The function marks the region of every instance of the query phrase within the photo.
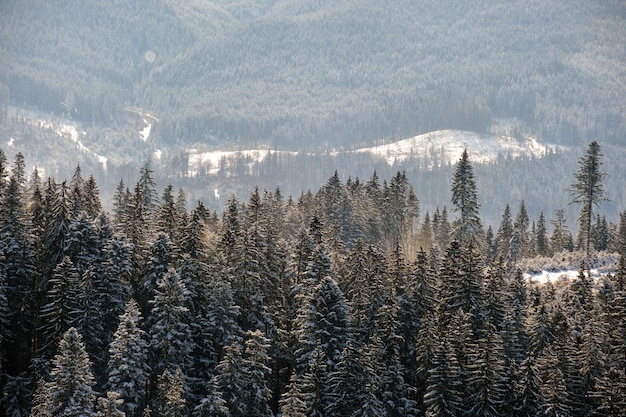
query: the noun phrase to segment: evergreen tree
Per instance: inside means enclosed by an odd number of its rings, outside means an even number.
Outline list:
[[[216,367],[216,383],[217,387],[222,394],[228,408],[230,417],[243,417],[247,415],[247,404],[241,399],[245,398],[245,393],[248,388],[246,384],[247,380],[246,375],[246,368],[243,355],[243,348],[239,339],[235,337],[229,346],[224,347],[224,356],[220,362]]]
[[[81,336],[72,326],[63,335],[59,344],[58,354],[54,358],[52,362],[53,367],[50,374],[50,381],[45,384],[46,390],[50,393],[49,400],[45,407],[41,404],[37,405],[46,409],[50,415],[84,417],[95,416],[95,404],[96,396],[93,389],[94,379],[90,369],[91,363],[83,345]]]
[[[543,256],[550,256],[550,247],[548,238],[547,233],[545,216],[542,210],[539,216],[536,229],[536,251],[538,255]]]
[[[465,149],[462,155],[456,166],[451,182],[452,197],[451,200],[454,206],[454,211],[460,214],[460,218],[456,221],[454,233],[455,238],[464,244],[469,244],[480,245],[482,242],[482,227],[479,212],[480,205],[478,202],[477,186],[474,178],[473,169],[470,163],[467,151]]]
[[[436,221],[437,226],[435,228],[435,238],[440,249],[443,251],[447,248],[451,238],[451,226],[448,219],[448,212],[446,207],[444,206],[442,211],[440,220]],[[434,225],[436,223],[433,221]]]
[[[345,298],[334,280],[329,276],[324,276],[319,283],[311,288],[311,293],[304,301],[298,316],[296,325],[299,348],[295,352],[297,364],[302,373],[309,367],[312,356],[316,350],[321,349],[327,362],[328,373],[332,373],[336,365],[339,361],[346,342],[349,320],[349,310]]]
[[[126,310],[120,318],[119,324],[109,348],[109,357],[108,366],[109,372],[107,389],[119,393],[124,402],[122,409],[127,416],[138,416],[141,412],[145,394],[145,387],[149,377],[148,358],[147,354],[148,346],[145,333],[141,327],[141,314],[137,304],[132,298],[126,306]]]
[[[67,331],[70,327],[77,326],[84,313],[81,293],[79,285],[79,276],[77,271],[69,257],[64,257],[54,270],[54,273],[50,281],[50,288],[47,294],[47,304],[41,308],[43,342],[41,346],[41,352],[44,357],[50,357],[54,352],[54,348],[58,345],[60,336]]]
[[[567,223],[565,215],[565,211],[562,209],[558,209],[555,213],[555,218],[551,222],[553,229],[550,239],[551,252],[556,253],[566,250],[571,250],[569,243],[571,235],[567,227]]]
[[[486,326],[482,333],[482,337],[478,339],[474,347],[469,353],[468,380],[469,401],[471,405],[467,415],[494,416],[505,415],[507,387],[505,352],[502,340],[497,331],[496,327],[488,321]]]
[[[268,417],[274,416],[270,407],[270,402],[272,394],[269,388],[268,382],[271,369],[267,366],[270,360],[268,353],[269,347],[269,339],[259,330],[246,332],[244,356],[244,364],[246,379],[246,391],[241,399],[247,406],[246,416]]]
[[[152,307],[152,312],[148,322],[150,342],[150,355],[153,372],[160,376],[166,369],[174,372],[178,368],[184,371],[189,364],[192,347],[187,302],[188,292],[184,283],[175,269],[170,269],[156,287],[154,299],[150,303]]]
[[[220,391],[215,377],[213,377],[209,385],[209,392],[194,409],[192,415],[195,417],[228,417],[230,416],[228,407],[221,391]]]
[[[604,188],[602,181],[606,174],[600,171],[602,163],[601,160],[602,155],[600,146],[596,141],[592,141],[588,146],[585,155],[579,159],[579,168],[575,175],[576,182],[571,187],[570,191],[573,197],[572,203],[581,204],[581,210],[578,220],[579,226],[579,235],[578,242],[585,251],[588,259],[589,258],[591,249],[591,230],[593,215],[593,208],[599,206],[600,202],[606,200]]]
[[[150,251],[150,256],[147,260],[144,271],[144,279],[140,284],[139,293],[134,294],[147,318],[150,311],[149,302],[153,299],[155,291],[159,284],[170,269],[174,267],[174,249],[172,243],[165,234],[159,234],[151,246]]]
[[[463,397],[463,389],[461,385],[459,365],[454,351],[443,335],[439,335],[435,341],[435,347],[434,354],[428,374],[426,392],[424,396],[425,415],[429,417],[435,417],[454,416],[461,415],[462,411]]]
[[[509,253],[511,241],[514,231],[512,217],[509,204],[507,203],[504,210],[501,221],[500,226],[496,234],[495,238],[497,249],[497,256],[502,256],[500,257],[506,258],[507,254]]]
[[[285,417],[306,417],[306,403],[303,395],[300,389],[300,385],[297,378],[297,374],[293,371],[289,383],[286,388],[286,392],[282,395],[279,403],[281,415]]]
[[[126,415],[122,409],[124,401],[120,398],[120,394],[114,391],[108,391],[105,397],[98,398],[97,405],[97,410],[96,417],[125,417]]]
[[[168,417],[177,417],[185,415],[186,401],[184,393],[184,377],[179,366],[174,370],[166,369],[159,378],[157,386],[158,392],[158,404],[159,416]]]

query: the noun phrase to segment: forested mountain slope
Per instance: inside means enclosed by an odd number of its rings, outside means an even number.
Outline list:
[[[477,2],[398,1],[388,4],[370,0],[301,2],[296,0],[187,2],[168,0],[99,2],[95,1],[8,1],[0,3],[0,100],[36,105],[46,112],[67,113],[90,124],[112,124],[127,105],[139,106],[157,115],[160,121],[155,138],[167,144],[198,142],[220,145],[226,141],[241,144],[267,143],[282,148],[298,149],[369,143],[384,136],[408,136],[444,128],[484,131],[497,119],[514,119],[546,141],[580,145],[595,137],[605,143],[622,143],[625,131],[626,87],[624,83],[626,6],[620,1],[595,2],[550,0],[541,2],[484,0]]]
[[[20,417],[40,415],[119,416],[346,416],[499,415],[516,416],[559,415],[577,417],[622,415],[626,405],[626,355],[626,211],[617,218],[598,216],[584,233],[571,233],[561,216],[530,216],[523,203],[504,208],[499,226],[484,230],[473,167],[465,151],[450,174],[451,206],[419,216],[427,198],[419,197],[405,174],[345,181],[332,173],[320,190],[292,199],[273,191],[254,190],[246,199],[229,198],[226,209],[218,215],[199,202],[188,211],[185,193],[170,186],[158,189],[150,165],[144,165],[135,184],[115,191],[113,211],[103,211],[98,182],[77,168],[69,180],[26,176],[22,154],[11,163],[0,153],[0,414]],[[568,259],[579,268],[573,279],[533,285],[525,279],[521,265],[548,267],[551,258],[556,265]],[[585,189],[581,174],[598,170],[580,158],[575,182]],[[602,266],[601,276],[590,271]]]

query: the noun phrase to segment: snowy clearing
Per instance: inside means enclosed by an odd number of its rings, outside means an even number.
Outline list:
[[[577,277],[580,271],[576,270],[548,271],[544,270],[539,273],[525,273],[524,276],[531,285],[540,284],[546,284],[548,281],[554,284],[561,283],[565,284],[574,281]],[[597,269],[591,269],[591,277],[595,282],[602,276]]]
[[[357,153],[368,153],[385,159],[388,164],[392,165],[397,162],[401,162],[412,156],[430,159],[430,167],[457,161],[460,157],[464,149],[470,149],[470,158],[473,162],[484,163],[495,161],[499,155],[509,155],[514,158],[522,156],[544,156],[548,151],[556,149],[556,145],[543,145],[538,143],[536,139],[532,138],[521,140],[509,137],[488,135],[465,131],[455,130],[440,130],[397,141],[393,143],[356,150]]]

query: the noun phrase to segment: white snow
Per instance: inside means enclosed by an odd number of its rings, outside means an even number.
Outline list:
[[[565,283],[574,281],[577,277],[580,271],[576,270],[572,270],[550,271],[543,270],[541,273],[534,273],[532,274],[528,273],[524,274],[525,278],[527,279],[530,284],[543,284],[550,282],[554,284],[559,283]],[[591,269],[591,277],[595,280],[599,278],[600,276],[598,269]]]
[[[139,131],[139,133],[141,140],[145,142],[149,139],[153,125],[153,123],[159,121],[156,117],[151,115],[147,113],[145,114],[141,114],[140,112],[140,114],[145,125],[144,128]]]
[[[540,157],[552,150],[558,149],[555,145],[542,145],[534,138],[519,140],[512,137],[489,135],[457,130],[440,130],[397,141],[392,143],[349,151],[343,151],[350,153],[367,153],[385,160],[389,165],[406,160],[411,157],[427,159],[426,166],[430,168],[458,161],[464,149],[468,149],[470,158],[473,162],[482,163],[494,162],[499,156],[509,155],[514,158],[524,155]],[[249,170],[253,168],[254,163],[263,161],[269,153],[297,155],[297,152],[278,151],[267,149],[260,149],[233,151],[225,151],[221,150],[204,152],[189,148],[189,175],[195,176],[202,167],[210,175],[216,175],[220,169],[220,163],[230,168],[230,161],[236,158],[245,157],[249,158]],[[325,154],[333,156],[339,155],[342,151],[333,150]]]
[[[211,175],[215,175],[219,172],[222,162],[226,167],[230,167],[230,161],[235,158],[243,157],[247,157],[250,161],[247,169],[251,169],[256,162],[262,162],[270,153],[275,154],[284,154],[297,155],[298,152],[278,151],[267,149],[259,149],[235,151],[217,151],[199,152],[194,149],[190,149],[188,162],[189,164],[189,175],[194,176],[199,171],[201,167],[204,167],[207,173]]]
[[[13,147],[15,139],[12,136],[7,143],[7,147]]]
[[[457,130],[440,130],[397,141],[393,143],[355,150],[359,153],[370,153],[385,159],[388,164],[392,165],[396,162],[401,162],[412,156],[426,158],[430,158],[430,166],[445,164],[449,162],[455,163],[460,157],[464,149],[468,149],[470,160],[480,163],[492,162],[497,159],[499,155],[508,155],[515,157],[526,155],[542,156],[548,151],[557,147],[550,145],[541,145],[533,138],[522,140],[504,136],[495,136]]]
[[[153,153],[153,157],[157,160],[160,160],[162,156],[162,151],[159,149],[155,149]]]

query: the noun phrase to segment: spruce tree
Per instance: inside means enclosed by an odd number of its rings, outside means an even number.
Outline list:
[[[84,313],[81,293],[79,283],[79,276],[77,271],[69,257],[64,257],[54,270],[54,272],[49,284],[50,288],[46,296],[47,304],[43,306],[41,310],[42,326],[42,344],[40,350],[44,357],[50,357],[54,352],[54,348],[58,345],[60,336],[71,327],[78,325]]]
[[[50,375],[50,381],[46,383],[46,390],[50,393],[49,402],[45,407],[52,416],[61,416],[88,417],[95,416],[95,406],[96,396],[93,389],[94,379],[90,369],[91,363],[82,342],[82,338],[75,328],[70,327],[63,335],[59,344],[58,353],[51,362],[53,366]]]
[[[182,370],[184,375],[190,360],[190,354],[192,349],[191,338],[190,318],[188,312],[187,302],[188,292],[184,283],[175,269],[170,269],[157,285],[154,298],[150,303],[152,307],[151,315],[148,320],[148,331],[150,338],[150,355],[153,372],[160,376],[167,368],[173,373],[178,367]]]
[[[482,227],[479,212],[480,205],[478,201],[478,197],[477,186],[474,178],[473,169],[470,162],[467,150],[464,151],[455,168],[451,182],[451,186],[452,196],[451,200],[454,206],[454,211],[458,213],[460,217],[455,223],[455,227],[454,234],[455,238],[464,244],[469,244],[480,245],[482,242]]]
[[[159,416],[168,417],[179,417],[185,414],[186,402],[184,384],[184,377],[179,366],[175,370],[167,369],[161,375],[158,380],[157,386],[158,394],[158,404]]]
[[[578,218],[579,228],[579,233],[578,242],[585,251],[587,258],[589,258],[591,250],[591,243],[593,211],[594,207],[599,206],[600,202],[607,200],[605,193],[604,186],[602,182],[607,173],[601,172],[601,159],[602,155],[600,146],[596,141],[592,141],[587,147],[585,155],[579,159],[579,167],[575,175],[576,182],[571,187],[570,192],[573,197],[572,202],[581,205],[580,213]]]
[[[131,299],[126,306],[126,310],[120,318],[119,324],[109,348],[109,356],[108,367],[109,371],[108,382],[106,386],[108,390],[119,393],[124,402],[122,409],[127,416],[138,416],[142,410],[142,405],[145,397],[146,383],[149,377],[148,356],[148,345],[145,332],[141,329],[141,313],[135,300]]]
[[[124,401],[120,398],[120,394],[114,391],[107,391],[105,397],[98,398],[97,405],[97,417],[125,417],[126,415],[122,410]]]

